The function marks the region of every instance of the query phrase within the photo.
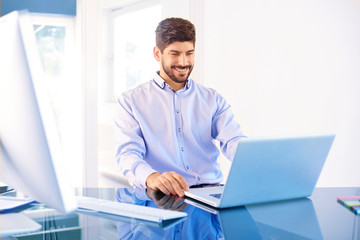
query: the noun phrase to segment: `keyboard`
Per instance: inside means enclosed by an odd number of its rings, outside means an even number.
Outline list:
[[[216,193],[218,194],[209,194],[209,195],[218,199],[221,199],[221,195],[223,194],[220,193]]]
[[[132,204],[100,199],[96,198],[81,196],[76,196],[77,203],[79,209],[91,210],[92,211],[126,217],[139,219],[148,221],[161,223],[162,221],[174,219],[183,218],[187,216],[187,213],[150,207],[137,205]]]

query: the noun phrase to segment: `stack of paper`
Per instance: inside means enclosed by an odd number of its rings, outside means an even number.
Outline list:
[[[29,198],[21,198],[9,196],[0,196],[0,212],[7,212],[12,210],[18,207],[23,206],[30,203],[34,202],[34,200]]]

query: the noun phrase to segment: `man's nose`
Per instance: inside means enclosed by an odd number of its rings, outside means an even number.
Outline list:
[[[178,63],[179,65],[184,66],[187,64],[187,60],[185,54],[181,54],[178,59]]]

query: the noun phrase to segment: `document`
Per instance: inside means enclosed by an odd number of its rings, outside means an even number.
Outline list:
[[[0,196],[0,212],[6,212],[10,211],[15,208],[29,204],[33,202],[34,202],[34,200],[30,198],[23,198],[8,196]]]

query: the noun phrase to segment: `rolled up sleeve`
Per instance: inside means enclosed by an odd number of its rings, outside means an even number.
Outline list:
[[[212,131],[212,137],[220,142],[220,147],[222,152],[228,159],[232,161],[236,151],[238,143],[241,139],[241,138],[246,137],[243,133],[240,126],[235,120],[230,106],[221,95],[217,95],[217,101],[218,109],[216,113],[213,118]]]

